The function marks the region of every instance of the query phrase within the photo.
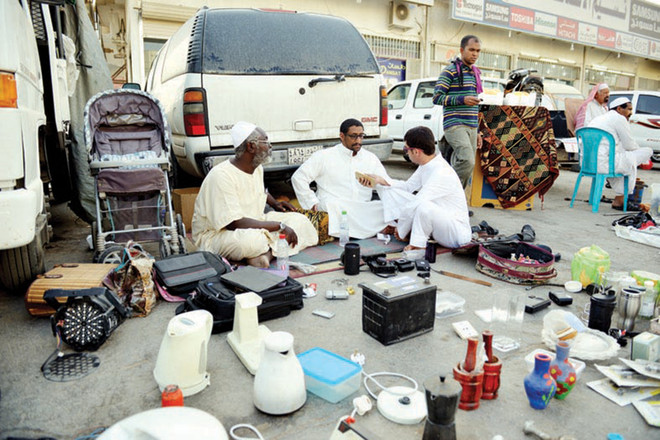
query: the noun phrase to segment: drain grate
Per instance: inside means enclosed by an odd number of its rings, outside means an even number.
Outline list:
[[[100,359],[95,355],[84,353],[72,353],[70,354],[51,356],[51,359],[47,360],[42,367],[42,371],[45,378],[52,381],[61,382],[76,380],[88,375],[100,366]]]

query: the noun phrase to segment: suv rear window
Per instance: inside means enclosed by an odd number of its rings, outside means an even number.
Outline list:
[[[284,75],[307,74],[338,74],[355,75],[379,73],[378,65],[367,44],[359,33],[348,21],[336,17],[286,12],[270,12],[254,10],[229,11],[225,10],[210,10],[206,13],[202,72],[211,74]]]

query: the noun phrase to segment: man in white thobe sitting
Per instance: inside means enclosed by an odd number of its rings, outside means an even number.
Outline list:
[[[273,256],[277,256],[277,244],[280,233],[284,234],[289,245],[289,255],[294,255],[307,247],[316,245],[318,238],[316,230],[310,221],[304,215],[294,212],[295,208],[287,202],[278,202],[265,190],[263,177],[264,173],[262,165],[271,159],[272,147],[264,130],[250,123],[238,121],[230,131],[236,156],[213,167],[204,180],[196,200],[192,223],[192,237],[196,246],[201,250],[217,253],[233,261],[246,260],[247,264],[259,267],[268,267]],[[264,213],[266,203],[275,210]]]
[[[387,176],[386,170],[376,155],[362,148],[362,141],[364,137],[364,128],[362,123],[355,119],[347,119],[340,126],[340,143],[333,147],[316,152],[296,170],[292,177],[292,184],[298,201],[303,209],[328,212],[328,234],[338,238],[340,231],[341,212],[346,210],[349,227],[350,237],[361,239],[373,236],[387,227],[383,217],[383,210],[381,201],[372,201],[373,189],[360,184],[356,177],[356,172],[381,176]],[[316,182],[316,193],[309,187],[312,182]]]
[[[589,126],[605,130],[614,136],[615,143],[615,158],[614,162],[615,172],[629,176],[629,195],[634,192],[637,170],[638,166],[649,161],[653,152],[651,148],[645,147],[640,147],[632,137],[629,122],[632,111],[632,105],[629,99],[625,97],[614,99],[610,104],[610,109],[607,113],[592,120]],[[624,183],[622,178],[607,178],[616,195],[612,203],[612,209],[622,210],[623,204]],[[598,157],[598,172],[605,173],[609,171],[609,144],[604,138],[599,146]],[[629,202],[626,210],[639,210],[640,207]]]
[[[387,180],[379,176],[374,176],[378,193],[383,203],[386,222],[397,220],[396,233],[401,239],[410,236],[406,250],[421,249],[425,247],[428,239],[432,238],[443,247],[454,248],[467,244],[471,239],[471,229],[467,204],[461,181],[455,171],[443,157],[436,153],[434,137],[432,131],[427,127],[420,126],[410,129],[404,136],[405,145],[404,149],[412,162],[418,165],[417,169],[407,181]]]

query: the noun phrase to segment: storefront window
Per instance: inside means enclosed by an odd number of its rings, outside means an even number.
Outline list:
[[[557,62],[552,62],[533,59],[519,58],[517,68],[535,69],[537,75],[541,76],[548,80],[554,80],[572,86],[579,78],[580,68],[578,67],[565,64],[561,64]]]
[[[482,51],[477,64],[481,71],[483,77],[506,78],[511,68],[511,57],[508,55],[486,52]]]
[[[622,72],[615,72],[604,70],[604,68],[585,68],[585,82],[588,86],[589,91],[593,85],[600,83],[607,83],[611,91],[612,90],[632,90],[634,87],[634,74]]]

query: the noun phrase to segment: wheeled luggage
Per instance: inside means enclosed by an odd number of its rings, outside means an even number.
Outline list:
[[[198,283],[196,295],[188,298],[182,305],[177,308],[177,314],[193,310],[203,309],[209,311],[213,316],[213,334],[224,332],[232,329],[234,317],[235,295],[243,292],[226,284],[217,276]],[[298,310],[303,308],[303,286],[297,281],[289,277],[286,280],[284,285],[279,285],[259,293],[263,300],[262,304],[257,309],[259,320],[261,322],[289,315],[292,310]]]
[[[43,298],[45,292],[50,289],[55,289],[76,290],[102,286],[102,282],[108,273],[118,266],[115,264],[65,264],[57,265],[51,270],[40,276],[31,284],[26,293],[25,300],[26,309],[30,315],[40,317],[46,317],[51,315],[56,311],[49,306]],[[59,304],[64,304],[67,298],[58,298]]]

